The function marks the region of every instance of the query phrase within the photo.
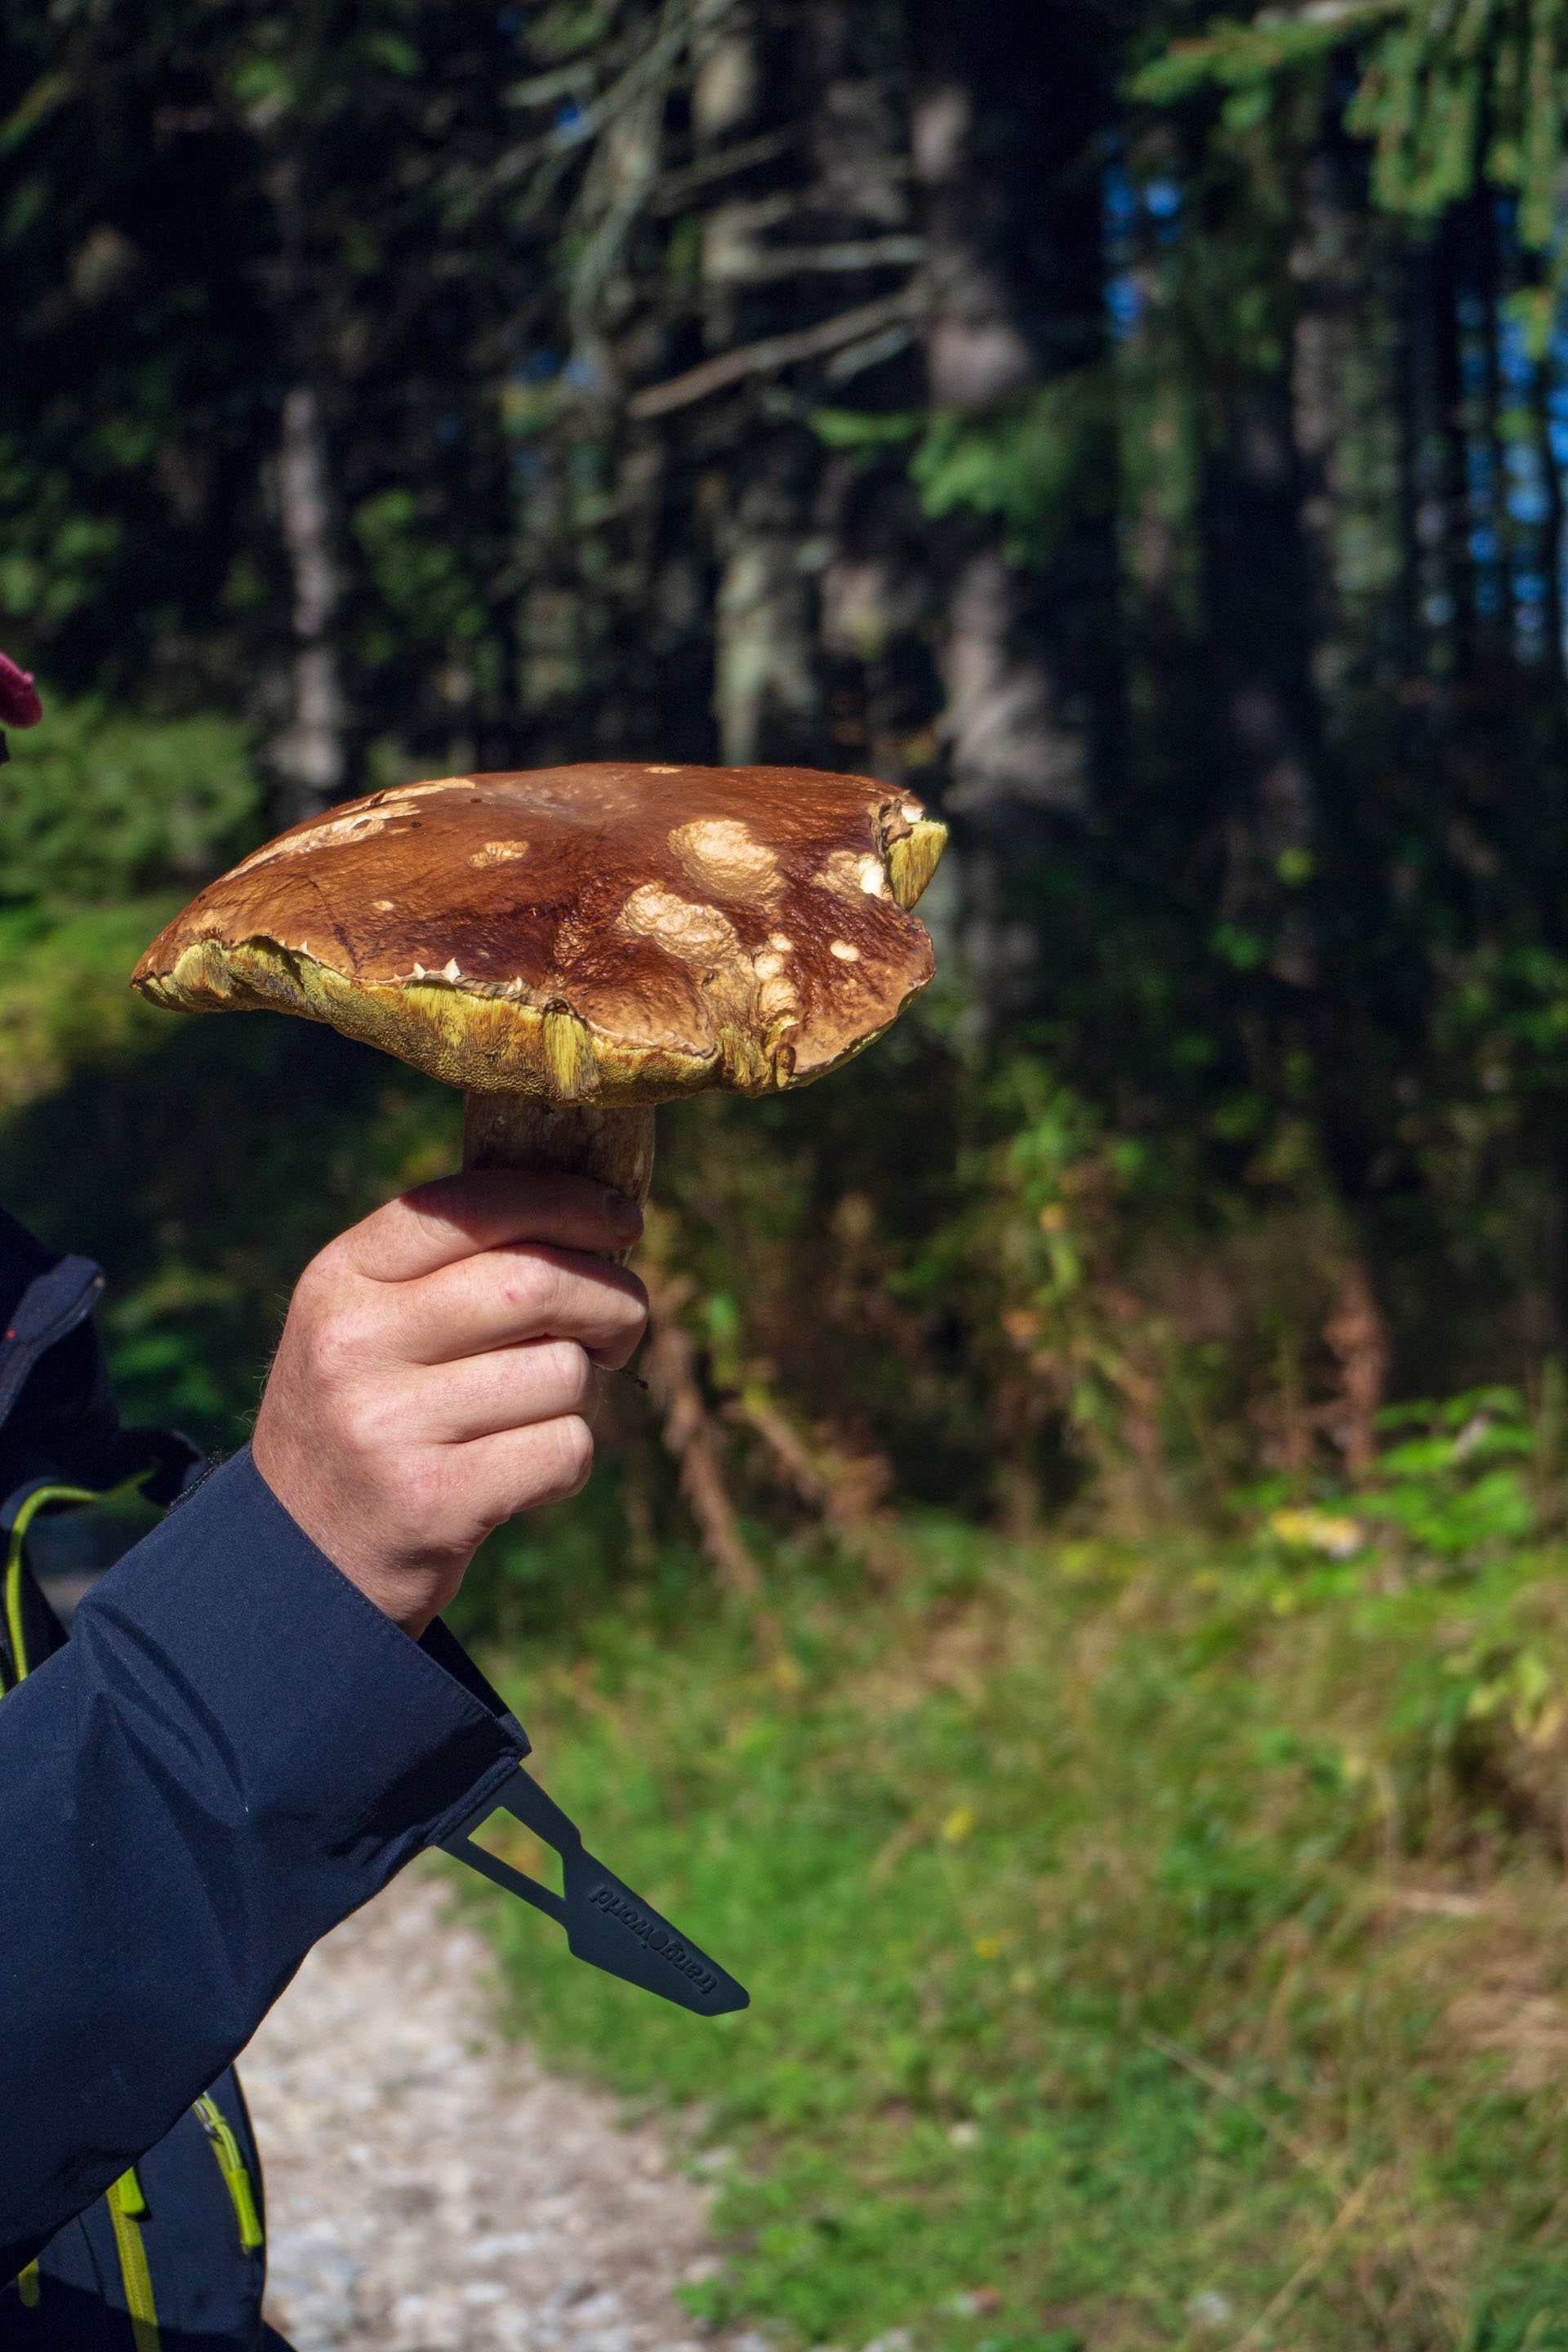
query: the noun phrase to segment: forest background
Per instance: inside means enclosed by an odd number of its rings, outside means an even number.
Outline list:
[[[519,1944],[530,2022],[582,2062],[682,2105],[693,2144],[727,2140],[728,2264],[692,2300],[798,2341],[976,2345],[1568,2346],[1561,2099],[1567,2050],[1568,1623],[1558,1598],[1568,1455],[1568,712],[1564,699],[1564,16],[1556,0],[1329,0],[1215,22],[1183,0],[605,0],[483,7],[474,0],[0,0],[0,622],[48,710],[0,775],[0,1193],[43,1233],[109,1267],[108,1337],[126,1411],[239,1443],[293,1274],[331,1231],[457,1155],[453,1099],[371,1053],[293,1022],[169,1022],[124,990],[134,954],[201,878],[286,822],[411,775],[597,758],[799,762],[900,780],[947,814],[954,846],[925,902],[942,977],[857,1070],[798,1097],[667,1114],[645,1267],[656,1304],[647,1402],[605,1400],[600,1473],[580,1505],[495,1539],[470,1581],[464,1625],[518,1682],[554,1771],[760,1994],[739,2036],[698,2042]]]

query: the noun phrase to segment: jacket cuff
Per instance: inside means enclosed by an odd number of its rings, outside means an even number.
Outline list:
[[[521,1727],[438,1620],[416,1643],[364,1596],[303,1533],[256,1470],[247,1446],[216,1471],[81,1601],[70,1646],[88,1689],[111,1699],[121,1732],[132,1724],[144,1765],[199,1804],[215,1831],[226,1827],[249,1853],[290,1874],[299,1903],[317,1868],[333,1882],[318,1934],[378,1889],[415,1853],[468,1820],[491,1787],[500,1788],[530,1747]],[[189,1734],[193,1721],[211,1734],[193,1755]],[[94,1742],[82,1748],[82,1770],[91,1774]],[[345,1902],[349,1880],[363,1880],[363,1891]],[[316,1919],[295,1913],[301,1929]]]

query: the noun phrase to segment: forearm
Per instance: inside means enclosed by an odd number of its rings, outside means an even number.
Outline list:
[[[16,2263],[154,2142],[244,2045],[310,1946],[504,1781],[527,1742],[437,1628],[417,1646],[330,1564],[294,1524],[243,1454],[224,1467],[119,1566],[79,1611],[72,1642],[0,1705],[0,2235]]]

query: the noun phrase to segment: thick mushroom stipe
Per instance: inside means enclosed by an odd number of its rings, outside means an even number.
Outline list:
[[[465,1097],[464,1169],[545,1167],[602,1182],[643,1206],[650,1190],[655,1154],[656,1111],[647,1104],[610,1109],[599,1105],[553,1105],[530,1095],[468,1092]]]

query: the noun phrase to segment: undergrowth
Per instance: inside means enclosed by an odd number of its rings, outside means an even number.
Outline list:
[[[1343,1517],[1266,1516],[1247,1537],[1013,1545],[935,1518],[904,1528],[905,1578],[890,1595],[826,1556],[782,1561],[773,1582],[784,1647],[770,1664],[674,1573],[585,1626],[492,1663],[536,1740],[539,1776],[574,1811],[596,1851],[750,1985],[748,2013],[700,2021],[572,1962],[554,1931],[519,1906],[478,1894],[506,1960],[516,2022],[563,2060],[668,2110],[693,2164],[715,2182],[722,2266],[683,2290],[697,2316],[758,2326],[785,2347],[909,2342],[939,2352],[1125,2352],[1153,2346],[1534,2352],[1567,2346],[1567,1909],[1563,1855],[1568,1612],[1561,1550],[1497,1543],[1463,1561],[1343,1538]]]

